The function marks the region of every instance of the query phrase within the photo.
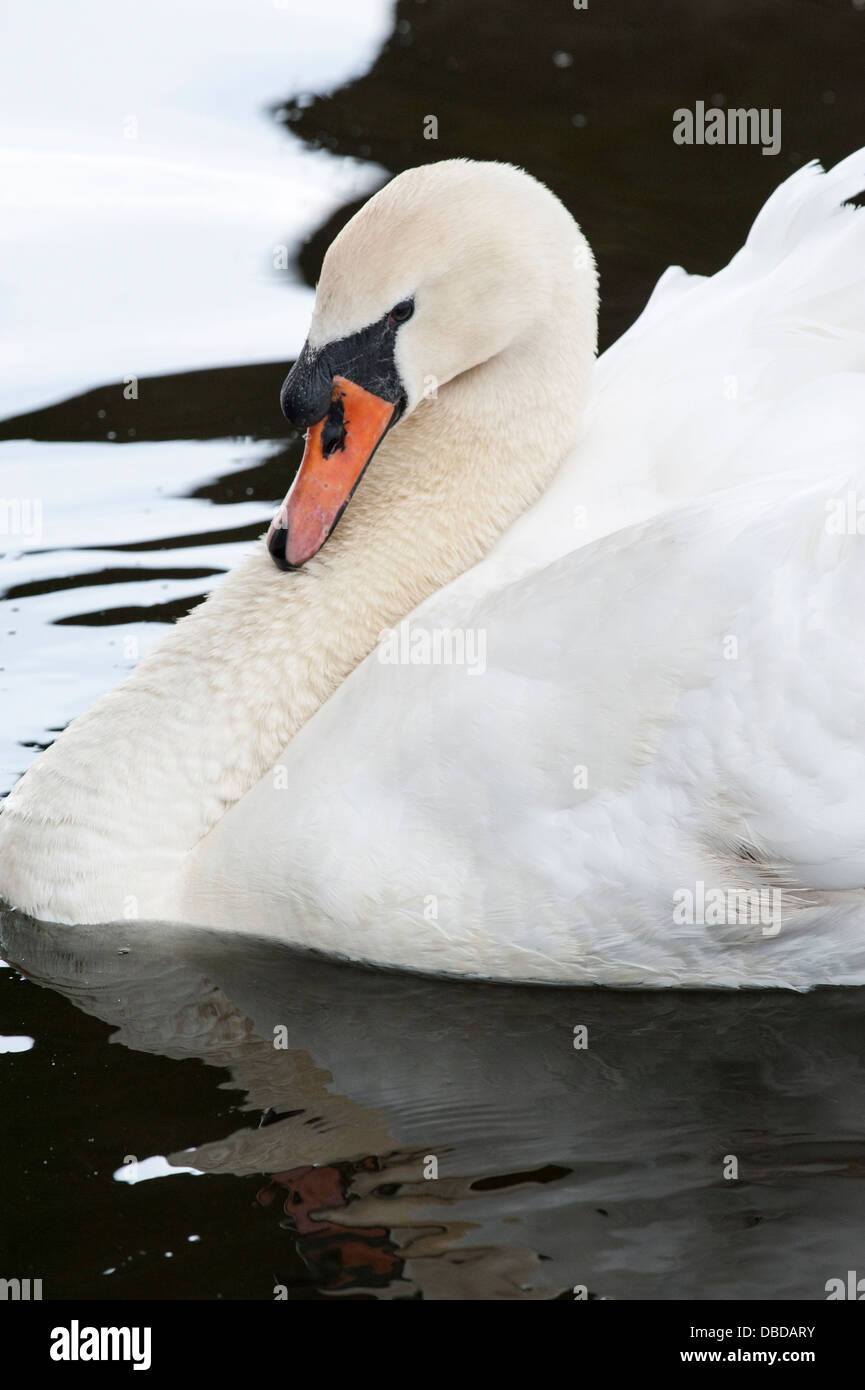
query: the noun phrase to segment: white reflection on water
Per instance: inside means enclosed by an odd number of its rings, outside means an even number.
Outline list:
[[[169,1163],[164,1156],[156,1155],[141,1161],[130,1162],[116,1170],[113,1174],[114,1180],[131,1185],[135,1185],[140,1182],[173,1175],[203,1175],[202,1170],[191,1167],[176,1166]]]
[[[0,475],[8,496],[38,496],[42,501],[40,534],[0,539],[0,589],[13,589],[63,575],[94,576],[93,583],[10,599],[2,605],[0,624],[0,793],[5,793],[39,750],[21,742],[42,743],[136,665],[166,630],[161,622],[144,620],[114,625],[57,625],[58,620],[103,609],[136,607],[196,596],[210,589],[219,576],[149,578],[158,568],[228,570],[251,542],[207,542],[207,532],[259,522],[264,531],[271,508],[257,501],[214,506],[208,500],[178,495],[208,481],[250,467],[271,453],[273,445],[217,440],[204,443],[180,441],[126,445],[82,443],[46,444],[16,441],[0,444]],[[113,546],[136,540],[189,535],[191,544],[167,550],[112,551]],[[105,568],[141,569],[141,579],[100,585],[98,575]]]
[[[376,186],[383,172],[372,166],[305,150],[265,109],[298,92],[325,91],[368,69],[391,26],[390,0],[330,0],[317,8],[305,0],[152,0],[145,6],[125,0],[93,0],[85,7],[50,2],[12,8],[7,15],[0,72],[0,117],[6,136],[0,155],[0,295],[6,332],[0,351],[0,416],[18,413],[102,382],[193,366],[273,360],[293,355],[304,335],[312,294],[305,286],[281,284],[272,269],[274,247],[284,243],[291,249],[334,208]]]

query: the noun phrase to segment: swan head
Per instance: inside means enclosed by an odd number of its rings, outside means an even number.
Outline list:
[[[319,550],[336,526],[383,437],[426,399],[433,399],[480,366],[509,353],[529,352],[538,331],[555,334],[564,310],[585,317],[583,340],[595,356],[597,296],[594,262],[579,228],[559,200],[533,177],[512,165],[453,159],[405,171],[374,195],[340,232],[324,258],[308,339],[281,390],[281,406],[287,419],[307,432],[304,456],[293,484],[268,533],[267,547],[280,569],[297,569]],[[517,389],[522,376],[518,370],[512,375]]]

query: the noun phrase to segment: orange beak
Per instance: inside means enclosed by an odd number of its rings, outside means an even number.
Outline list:
[[[334,529],[395,414],[396,406],[343,377],[334,376],[331,406],[327,415],[308,429],[303,458],[291,488],[270,527],[266,541],[267,547],[279,567],[285,569],[297,569],[316,554]]]

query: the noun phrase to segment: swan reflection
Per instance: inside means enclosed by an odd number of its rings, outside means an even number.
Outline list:
[[[508,1299],[599,1298],[823,1298],[826,1279],[856,1265],[864,1204],[865,1146],[862,1118],[865,1001],[858,991],[720,994],[630,993],[475,984],[380,972],[317,957],[253,935],[140,923],[84,928],[50,926],[8,911],[2,919],[3,954],[16,968],[117,1029],[111,1040],[137,1050],[227,1069],[247,1120],[216,1139],[190,1133],[187,1147],[166,1157],[174,1171],[258,1179],[249,1221],[272,1223],[299,1256],[319,1293],[383,1298]],[[275,1270],[261,1273],[261,1298],[297,1297],[296,1281]],[[118,1168],[131,1143],[128,1128],[118,1138]],[[133,1161],[147,1164],[145,1136]]]

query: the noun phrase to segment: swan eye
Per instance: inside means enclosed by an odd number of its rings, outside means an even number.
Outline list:
[[[400,324],[410,319],[414,311],[414,303],[412,299],[407,299],[400,302],[392,308],[388,316],[391,321],[397,324]]]

